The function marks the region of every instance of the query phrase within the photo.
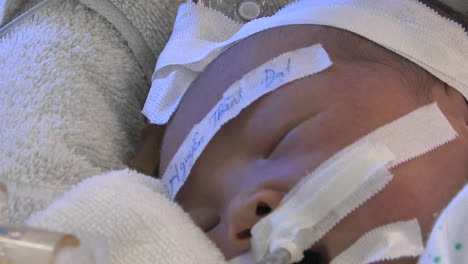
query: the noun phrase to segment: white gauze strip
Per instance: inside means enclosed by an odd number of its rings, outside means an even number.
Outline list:
[[[318,241],[342,219],[384,188],[392,178],[387,169],[422,155],[455,139],[457,134],[435,103],[418,109],[401,118],[378,129],[339,152],[308,175],[289,192],[275,211],[257,223],[252,230],[253,238],[252,254],[257,261],[281,248],[287,249],[291,254],[293,262],[301,260],[303,256],[302,252]]]
[[[387,260],[391,260],[404,257],[416,257],[423,253],[424,247],[419,224],[416,218],[410,221],[394,223],[380,227],[370,231],[363,236],[348,249],[332,260],[330,264],[364,264]]]
[[[330,67],[332,63],[327,53],[320,44],[285,53],[273,59],[254,70],[248,73],[228,88],[222,98],[202,120],[191,130],[170,162],[161,179],[169,192],[169,196],[173,199],[186,180],[192,168],[196,161],[217,131],[226,123],[238,115],[242,110],[262,96],[288,83],[301,78],[318,73]]]

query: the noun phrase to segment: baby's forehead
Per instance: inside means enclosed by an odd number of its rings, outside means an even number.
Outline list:
[[[334,50],[330,53],[338,59],[350,61],[363,62],[369,62],[386,66],[394,71],[403,81],[402,83],[409,86],[413,91],[417,99],[429,103],[431,100],[431,89],[438,84],[442,84],[443,82],[413,62],[389,49],[361,36],[347,30],[323,26],[324,34],[328,35],[331,40],[336,41],[336,45],[340,48]]]
[[[223,95],[223,90],[215,87],[226,87],[240,78],[237,74],[242,75],[275,55],[302,47],[295,41],[285,42],[284,40],[298,39],[307,40],[306,45],[321,43],[334,62],[343,61],[365,61],[386,66],[396,78],[405,81],[407,85],[416,91],[420,88],[432,87],[426,84],[437,80],[429,75],[423,68],[448,84],[466,94],[465,85],[466,76],[462,66],[466,58],[464,54],[465,46],[459,45],[466,42],[466,33],[461,35],[459,26],[439,16],[428,8],[414,1],[401,0],[397,3],[362,1],[344,1],[339,4],[300,1],[272,17],[270,22],[276,22],[275,27],[259,28],[250,31],[248,26],[234,31],[239,32],[222,45],[237,44],[222,52],[217,43],[209,46],[212,55],[205,58],[194,57],[192,63],[174,53],[168,52],[166,58],[156,72],[153,84],[164,84],[164,80],[156,78],[167,76],[165,65],[186,65],[189,69],[197,70],[191,66],[202,64],[196,69],[203,69],[203,73],[190,86],[188,91],[182,89],[184,96],[180,102],[180,106],[175,113],[172,120],[172,129],[178,128],[177,136],[172,136],[175,145],[162,156],[162,163],[167,165],[180,143],[202,116],[207,113],[213,104],[200,105],[199,102],[215,102],[217,98]],[[247,47],[251,40],[259,40],[258,36],[267,36],[263,33],[274,29],[276,35],[268,43],[274,46],[269,54],[263,45],[253,45],[242,51],[242,59],[238,61],[239,54],[230,57],[222,55],[233,54],[237,47]],[[276,30],[275,29],[295,25],[295,30],[301,27],[320,28],[321,34],[311,31],[305,34],[289,31]],[[222,57],[232,65],[237,65],[237,70],[229,67],[230,71],[216,71],[220,68],[226,68],[227,63],[221,63]],[[172,40],[192,37],[181,34],[177,35]],[[368,77],[380,78],[377,72],[370,72]],[[358,72],[360,68],[356,67],[350,71]],[[427,74],[425,78],[420,78],[420,74]],[[236,44],[237,37],[243,40]],[[347,14],[346,18],[342,17],[343,11]],[[179,126],[173,126],[177,119]],[[446,53],[456,55],[447,57]],[[170,53],[176,59],[169,58]],[[203,87],[210,87],[209,91]],[[180,87],[172,83],[174,87]],[[203,63],[207,63],[205,68]],[[383,84],[373,84],[379,86]]]

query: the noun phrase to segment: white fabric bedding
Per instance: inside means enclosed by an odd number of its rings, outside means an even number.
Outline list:
[[[149,82],[144,73],[153,69],[143,69],[119,31],[105,18],[76,0],[59,1],[42,10],[11,29],[0,41],[0,180],[9,183],[10,197],[5,221],[21,223],[33,212],[42,209],[55,198],[73,185],[86,178],[111,170],[125,168],[136,151],[144,121],[140,112],[149,87]],[[170,34],[172,22],[178,5],[171,1],[132,1],[133,5],[121,4],[126,1],[112,0],[140,32],[155,55],[162,49]],[[2,7],[20,3],[13,0],[2,2]],[[18,5],[14,10],[26,8]]]
[[[161,183],[125,168],[139,143],[139,132],[145,122],[139,113],[149,88],[149,80],[145,78],[145,73],[123,36],[107,19],[76,0],[67,0],[41,11],[0,39],[0,180],[9,183],[10,196],[6,221],[31,225],[59,231],[75,233],[85,242],[97,235],[107,238],[111,263],[225,263],[220,252],[193,223],[183,211],[163,195]],[[158,1],[135,1],[111,0],[140,32],[153,54],[159,54],[168,36],[177,5],[170,0]],[[0,14],[7,18],[15,16],[7,13],[21,9],[24,1],[13,1],[0,0]]]
[[[126,168],[139,143],[140,132],[145,122],[140,112],[150,85],[145,75],[148,69],[143,69],[120,26],[112,18],[100,13],[90,0],[58,0],[11,28],[0,40],[0,181],[8,184],[9,199],[3,221],[38,226],[51,230],[74,233],[85,242],[99,234],[109,243],[112,263],[223,263],[222,256],[216,248],[178,207],[160,194],[160,183]],[[179,1],[121,0],[108,0],[124,15],[150,48],[154,61],[169,37]],[[5,24],[40,1],[0,0],[0,18]],[[187,245],[175,248],[174,243]],[[165,228],[169,220],[173,227]],[[183,251],[179,254],[172,254],[175,250]]]
[[[36,13],[11,29],[0,41],[0,180],[8,182],[11,191],[6,221],[20,223],[33,212],[44,208],[47,204],[73,185],[86,178],[112,170],[125,168],[137,149],[144,120],[140,113],[150,86],[148,76],[153,70],[150,65],[154,65],[157,57],[169,38],[179,3],[186,0],[131,0],[52,0],[52,4]],[[0,0],[0,24],[6,23],[43,0]],[[104,2],[116,9],[117,13],[107,12]],[[276,9],[285,0],[272,0]],[[134,34],[140,35],[142,41],[135,41]],[[149,47],[145,55],[139,47]]]
[[[83,242],[91,245],[105,238],[109,254],[109,263],[116,264],[170,264],[174,263],[193,264],[221,264],[226,263],[221,253],[180,207],[166,196],[166,191],[160,181],[137,173],[131,170],[121,170],[90,178],[80,183],[60,199],[53,203],[45,210],[32,215],[27,224],[33,226],[76,234]]]

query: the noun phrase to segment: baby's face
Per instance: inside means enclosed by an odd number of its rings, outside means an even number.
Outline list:
[[[211,141],[194,166],[186,183],[177,196],[177,200],[196,222],[220,248],[227,258],[235,257],[250,247],[250,230],[256,222],[276,207],[287,192],[304,176],[341,149],[370,132],[436,99],[441,109],[460,135],[457,140],[429,154],[394,169],[395,180],[382,192],[349,216],[317,243],[315,248],[331,258],[340,253],[366,232],[378,226],[399,220],[407,220],[417,217],[426,236],[432,226],[434,213],[440,211],[451,199],[465,182],[468,169],[466,130],[467,109],[464,98],[455,90],[434,82],[428,99],[418,93],[418,89],[407,84],[398,68],[368,60],[341,56],[345,45],[317,26],[293,26],[285,28],[279,28],[258,34],[233,47],[217,59],[190,88],[166,130],[161,149],[161,172],[165,171],[166,166],[192,126],[203,118],[227,87],[246,73],[281,53],[301,47],[322,43],[334,62],[333,66],[321,73],[288,84],[258,100],[222,128]],[[369,53],[379,48],[369,44]]]

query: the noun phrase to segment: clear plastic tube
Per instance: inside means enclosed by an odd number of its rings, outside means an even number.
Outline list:
[[[108,252],[104,241],[96,237],[91,243],[84,243],[73,235],[20,225],[4,223],[1,220],[0,227],[0,264],[103,264],[108,264]],[[8,186],[0,181],[0,212],[3,212],[6,207],[8,199]]]
[[[6,34],[13,28],[19,24],[26,19],[33,15],[38,11],[48,6],[54,2],[59,1],[57,0],[43,0],[38,4],[33,7],[19,16],[2,27],[0,29],[0,38],[4,36]]]
[[[44,264],[55,263],[56,256],[63,248],[70,247],[77,247],[80,243],[76,237],[69,235],[37,229],[29,227],[11,224],[2,224],[0,227],[0,264],[24,264],[29,263]]]

